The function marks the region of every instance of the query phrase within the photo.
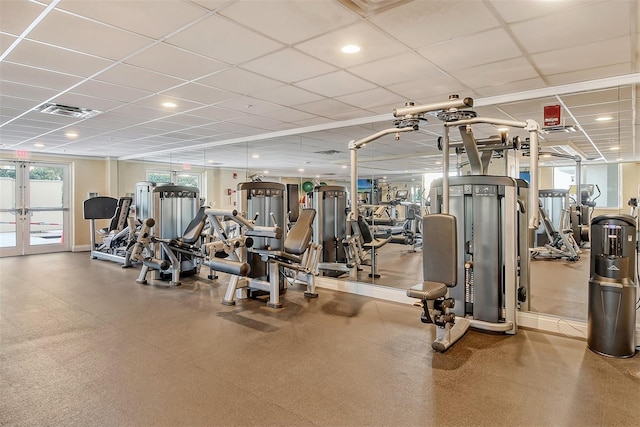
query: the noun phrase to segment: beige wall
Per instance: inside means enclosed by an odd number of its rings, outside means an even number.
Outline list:
[[[107,179],[107,161],[103,159],[90,160],[80,159],[72,160],[71,183],[72,193],[73,197],[71,201],[71,222],[73,237],[72,249],[79,246],[89,245],[90,241],[90,236],[89,221],[83,219],[83,201],[87,199],[89,193],[94,192],[100,195],[116,197],[115,195],[109,194]],[[102,227],[107,225],[108,221],[97,221],[97,227]]]
[[[633,197],[640,197],[640,162],[636,162],[634,163],[625,163],[621,164],[621,193],[620,208],[623,213],[628,213],[629,211],[628,200]]]

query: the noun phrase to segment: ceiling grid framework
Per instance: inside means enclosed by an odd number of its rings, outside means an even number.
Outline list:
[[[276,173],[296,175],[303,164],[306,173],[329,176],[346,175],[347,142],[392,126],[392,111],[406,102],[427,103],[443,100],[451,93],[474,98],[479,115],[542,122],[542,107],[553,103],[565,105],[564,125],[578,127],[582,132],[542,135],[543,145],[558,150],[573,149],[596,161],[640,160],[635,136],[637,132],[636,90],[638,63],[638,1],[562,0],[403,1],[389,9],[360,14],[336,0],[291,0],[253,1],[167,0],[160,2],[106,2],[0,0],[0,150],[10,157],[15,149],[54,154],[187,163],[235,168],[268,168]],[[437,134],[442,134],[442,124],[430,115],[419,133],[404,133],[399,141],[383,140],[366,148],[363,173],[401,173],[435,168]],[[33,109],[47,102],[98,110],[103,113],[85,120],[45,115]],[[360,44],[361,52],[349,56],[339,51],[344,44]],[[478,128],[479,138],[497,132],[493,127]],[[602,116],[612,116],[612,121],[595,121]],[[513,135],[526,136],[520,130],[512,130]]]

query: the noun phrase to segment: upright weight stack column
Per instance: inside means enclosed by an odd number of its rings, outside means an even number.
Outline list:
[[[635,281],[636,252],[635,248],[636,230],[635,219],[627,215],[600,215],[591,221],[591,253],[588,310],[588,331],[587,342],[590,349],[599,354],[615,357],[632,357],[635,353],[636,304],[637,285]]]

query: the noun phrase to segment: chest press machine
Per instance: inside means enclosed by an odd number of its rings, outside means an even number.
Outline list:
[[[433,183],[431,196],[433,213],[423,217],[423,282],[409,289],[406,295],[421,300],[423,308],[422,322],[436,324],[436,338],[432,344],[434,351],[445,351],[465,334],[469,327],[515,335],[517,330],[516,313],[519,304],[525,302],[529,279],[528,235],[538,227],[538,210],[526,208],[538,205],[538,124],[532,120],[521,122],[477,117],[474,111],[458,110],[474,106],[471,98],[460,99],[454,95],[448,101],[427,105],[416,106],[410,104],[394,111],[395,127],[350,143],[352,164],[352,194],[357,188],[357,158],[355,151],[367,143],[387,134],[395,133],[398,140],[400,132],[417,131],[425,113],[438,112],[437,117],[444,122],[444,137],[439,141],[443,154],[443,178]],[[530,160],[531,184],[505,176],[487,176],[488,165],[495,152],[517,147],[501,143],[507,138],[494,138],[481,142],[474,138],[472,124],[486,124],[522,128],[529,132],[531,153]],[[452,147],[459,148],[458,153],[467,153],[472,176],[449,177],[449,154]],[[448,129],[453,126],[459,127],[462,142],[450,144]],[[517,172],[517,166],[506,163],[505,171],[512,169]],[[465,286],[454,289],[463,277]]]

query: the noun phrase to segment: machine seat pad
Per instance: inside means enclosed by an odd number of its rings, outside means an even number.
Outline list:
[[[287,236],[284,242],[284,248],[285,252],[295,255],[302,255],[307,249],[313,235],[312,225],[316,214],[315,209],[303,209],[300,214],[295,224],[287,234]]]
[[[368,224],[373,226],[376,225],[393,226],[397,224],[396,220],[392,218],[367,218],[366,220]]]
[[[407,296],[412,298],[416,298],[424,301],[429,300],[434,300],[445,295],[447,291],[447,286],[443,283],[439,282],[425,281],[422,283],[414,286],[407,290]]]

